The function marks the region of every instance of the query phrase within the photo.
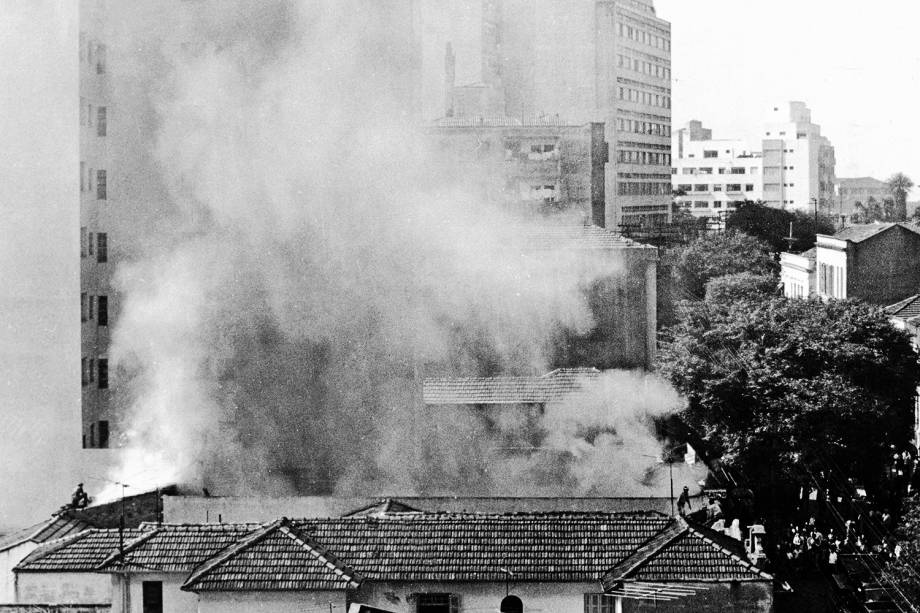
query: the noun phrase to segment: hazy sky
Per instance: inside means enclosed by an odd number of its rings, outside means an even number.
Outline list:
[[[776,101],[803,100],[812,110],[812,117],[836,148],[838,177],[870,175],[883,179],[898,170],[920,180],[920,134],[916,117],[920,80],[920,47],[915,43],[920,16],[920,3],[898,0],[879,0],[875,2],[779,0],[756,2],[733,0],[654,0],[658,15],[672,23],[672,53],[674,88],[673,125],[677,128],[691,119],[701,119],[717,138],[755,136],[768,110]]]

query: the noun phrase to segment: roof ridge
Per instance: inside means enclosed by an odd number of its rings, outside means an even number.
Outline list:
[[[96,569],[101,570],[110,564],[112,564],[120,557],[122,558],[121,565],[126,565],[125,555],[156,535],[162,531],[159,529],[154,529],[136,537],[129,543],[125,545],[123,550],[120,551],[117,549],[99,564],[97,565]]]
[[[260,541],[283,523],[287,518],[282,518],[265,524],[259,529],[207,559],[194,569],[179,588],[184,591],[190,591],[191,586],[206,574],[227,561],[234,555]]]
[[[664,529],[635,550],[635,552],[605,573],[601,578],[601,583],[605,592],[610,590],[629,575],[645,564],[678,538],[686,533],[690,529],[688,524],[682,517],[674,517]]]
[[[292,525],[290,521],[285,519],[279,531],[303,546],[307,551],[313,555],[335,574],[346,579],[351,587],[358,588],[364,577],[354,569],[346,564],[328,549],[307,533]]]

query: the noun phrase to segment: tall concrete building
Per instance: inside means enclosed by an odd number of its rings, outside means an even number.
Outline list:
[[[118,194],[111,189],[116,171],[110,144],[113,131],[117,129],[112,120],[114,113],[106,39],[106,5],[104,0],[81,0],[79,7],[79,47],[80,195],[80,288],[82,419],[82,443],[84,448],[106,448],[112,444],[115,421],[112,414],[108,349],[117,301],[112,287],[113,259],[117,237],[112,231],[111,217],[118,208]]]
[[[765,127],[763,137],[763,198],[766,204],[780,208],[810,211],[816,206],[819,210],[829,213],[833,212],[835,199],[835,156],[834,149],[829,140],[821,134],[820,126],[812,122],[810,109],[803,102],[793,101],[786,104],[773,107]]]
[[[652,0],[482,0],[480,10],[481,23],[476,38],[479,44],[465,43],[467,49],[479,48],[480,74],[469,82],[452,83],[454,74],[448,74],[445,115],[500,116],[515,118],[524,123],[549,117],[570,125],[604,122],[611,155],[606,173],[605,225],[613,230],[623,223],[666,220],[670,213],[671,62],[670,23],[657,17]],[[448,66],[458,46],[453,44],[448,50]]]

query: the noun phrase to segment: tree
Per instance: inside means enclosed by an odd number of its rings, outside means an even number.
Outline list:
[[[778,294],[778,281],[775,275],[756,274],[749,272],[741,272],[713,278],[705,284],[705,300],[712,303],[727,304],[741,300],[764,299]]]
[[[817,233],[832,234],[836,231],[832,220],[824,214],[819,214],[816,228],[813,214],[802,211],[792,212],[767,206],[762,202],[745,201],[737,206],[736,210],[729,215],[726,221],[726,228],[742,232],[761,239],[768,244],[774,252],[785,251],[802,252],[814,247]],[[793,239],[791,246],[789,239],[790,227]]]
[[[894,209],[892,218],[887,221],[905,221],[907,218],[907,197],[914,185],[913,181],[909,177],[899,172],[892,175],[886,182],[888,189],[892,196],[894,203]]]
[[[768,244],[756,238],[737,231],[727,231],[723,233],[702,235],[674,251],[675,269],[682,293],[686,298],[703,299],[705,286],[710,279],[727,274],[746,272],[757,274],[775,274],[778,268]]]
[[[723,461],[763,494],[775,476],[792,491],[808,481],[809,467],[830,463],[875,493],[892,445],[902,450],[911,440],[914,396],[920,377],[920,365],[906,334],[893,328],[882,310],[852,301],[791,300],[779,297],[756,297],[723,303],[711,301],[686,306],[678,324],[667,330],[659,359],[659,370],[689,399],[681,417],[713,447],[722,453]]]
[[[920,497],[915,495],[905,501],[904,512],[898,524],[895,535],[900,546],[900,556],[892,561],[889,568],[893,579],[911,602],[920,602],[920,546]]]

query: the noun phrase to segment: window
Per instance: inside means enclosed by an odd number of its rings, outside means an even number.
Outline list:
[[[109,421],[103,420],[98,422],[98,448],[109,448]]]
[[[95,379],[96,367],[96,360],[90,357],[88,367],[89,379],[89,383],[95,382],[96,378]]]
[[[103,263],[107,262],[107,233],[100,232],[96,234],[96,243],[97,263]]]
[[[693,191],[692,190],[692,185],[688,184],[679,184],[677,187],[678,191],[687,192]]]
[[[459,596],[455,594],[439,593],[429,593],[425,594],[416,594],[416,613],[459,613]]]
[[[95,297],[91,295],[88,298],[88,320],[95,320],[95,312],[94,314],[95,308],[94,309],[95,301]]]
[[[695,174],[695,168],[684,168],[683,170],[683,174],[687,175],[691,175]]]
[[[107,136],[107,107],[103,106],[99,106],[97,110],[97,136],[102,137]]]
[[[88,297],[87,293],[84,292],[80,294],[81,308],[81,319],[82,323],[87,321],[87,314],[88,308],[87,301]]]
[[[93,168],[89,168],[87,172],[87,180],[86,189],[88,192],[92,192],[94,188],[93,187],[93,178],[95,173]]]
[[[746,169],[743,167],[735,167],[731,169],[731,174],[735,175],[740,174],[744,174]]]
[[[108,359],[98,359],[98,389],[108,389],[109,385],[108,368]]]
[[[103,44],[98,44],[96,51],[96,70],[97,74],[105,74],[106,70],[106,46]]]
[[[108,320],[108,300],[107,296],[102,295],[97,297],[97,324],[100,326],[107,326]]]
[[[718,157],[718,151],[714,150],[705,150],[704,153],[704,158],[714,158]]]
[[[694,191],[699,192],[705,192],[709,191],[708,185],[704,184],[697,184],[695,185],[694,186]]]
[[[712,191],[716,192],[720,192],[723,191],[723,185],[721,184],[714,184],[712,190]]]
[[[87,246],[87,254],[90,256],[94,255],[94,233],[88,233]]]
[[[88,367],[88,359],[85,357],[81,357],[81,384],[83,387],[87,386],[89,382]]]
[[[745,190],[746,192],[750,192],[754,191],[754,185],[752,184],[746,184],[745,186]]]
[[[142,613],[163,613],[163,605],[162,582],[158,581],[142,581]]]
[[[86,257],[87,253],[87,227],[80,227],[80,254],[81,258]]]
[[[714,201],[713,204],[713,208],[719,209],[717,208],[722,208],[722,201]]]
[[[584,607],[585,613],[615,613],[616,609],[616,603],[617,599],[615,596],[604,594],[585,594]]]
[[[727,187],[727,191],[732,192],[740,192],[741,190],[741,184],[728,184]]]
[[[701,167],[703,168],[699,168],[699,174],[704,175],[712,175],[713,173],[713,168],[709,167]]]
[[[819,282],[819,292],[830,297],[835,297],[835,280],[839,278],[836,273],[835,266],[821,263],[819,266],[818,284]]]
[[[90,447],[95,447],[96,445],[96,441],[95,424],[91,424],[90,427]]]
[[[98,170],[96,176],[97,182],[96,191],[97,199],[102,200],[107,200],[107,183],[106,170]]]

